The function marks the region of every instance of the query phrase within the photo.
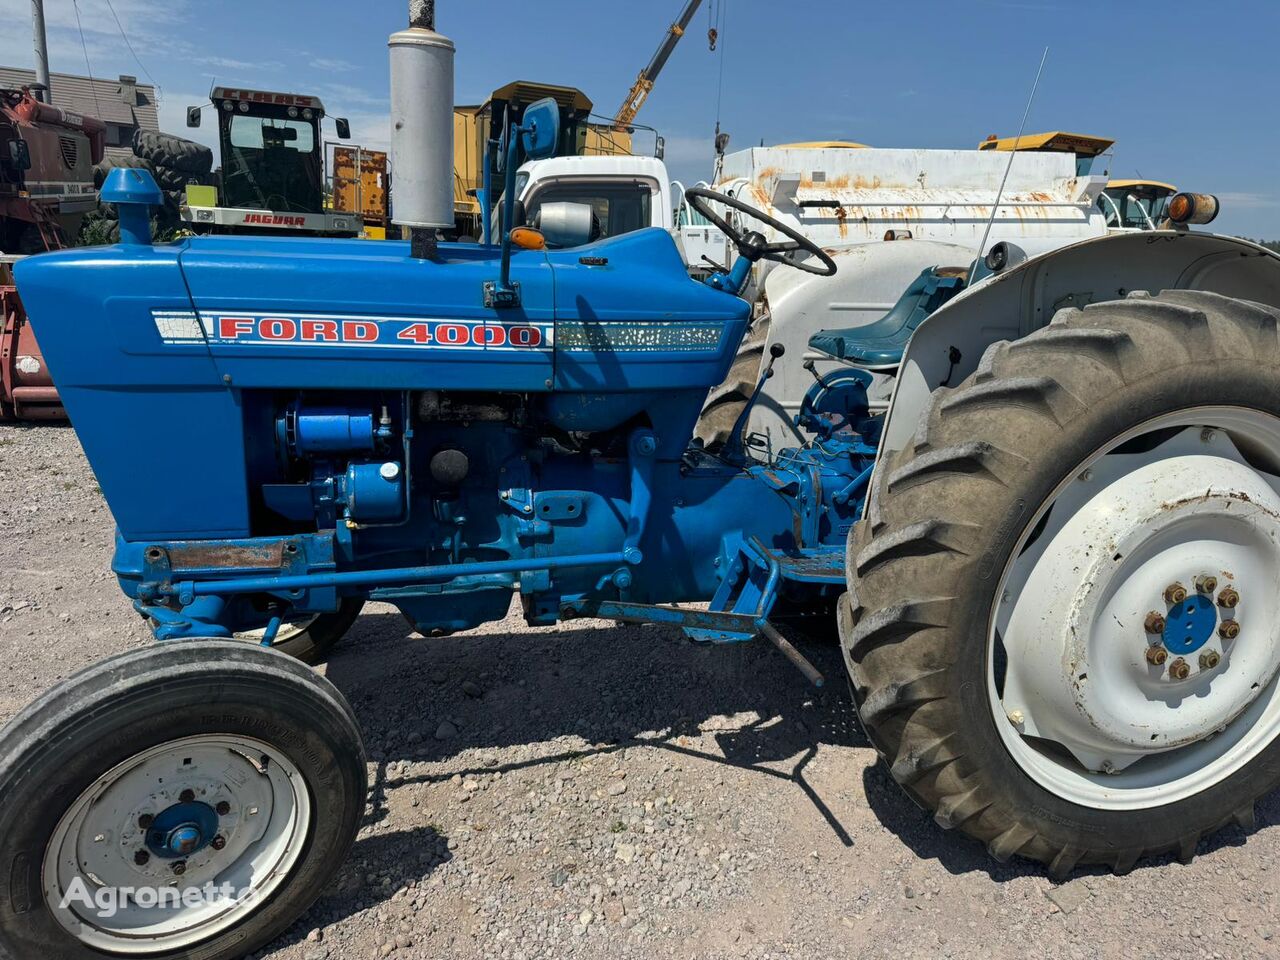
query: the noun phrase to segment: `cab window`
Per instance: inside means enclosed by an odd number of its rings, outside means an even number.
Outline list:
[[[648,227],[651,223],[652,185],[643,181],[625,183],[583,180],[549,184],[535,193],[526,204],[526,222],[534,222],[542,203],[563,202],[586,204],[591,206],[599,226],[599,238],[612,237]]]

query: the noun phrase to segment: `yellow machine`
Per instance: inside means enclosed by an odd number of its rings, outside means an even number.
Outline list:
[[[538,100],[549,97],[555,99],[561,110],[561,140],[556,154],[562,156],[597,156],[630,155],[632,151],[632,137],[629,131],[615,129],[612,124],[590,122],[594,102],[577,88],[525,81],[515,81],[495,90],[483,104],[454,106],[454,125],[455,217],[459,237],[480,235],[481,206],[476,194],[483,187],[485,147],[489,138],[498,136],[504,116],[510,122],[519,120],[525,107]]]

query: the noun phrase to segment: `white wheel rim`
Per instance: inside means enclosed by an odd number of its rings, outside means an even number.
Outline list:
[[[1097,809],[1134,810],[1169,804],[1199,793],[1243,768],[1280,735],[1280,459],[1280,420],[1252,409],[1217,407],[1191,409],[1144,424],[1121,437],[1080,466],[1025,526],[1000,582],[991,619],[987,661],[988,697],[997,730],[1014,760],[1035,782],[1063,799]],[[1182,604],[1169,604],[1161,592],[1177,580],[1190,594]],[[1144,619],[1153,612],[1166,616],[1169,633],[1149,634]],[[1168,656],[1162,665],[1147,660],[1147,646],[1159,639]],[[1225,609],[1216,601],[1227,586],[1239,592],[1239,605]],[[1194,579],[1207,574],[1217,578],[1213,590],[1197,595]],[[1180,655],[1190,671],[1187,679],[1175,679],[1172,666]],[[1228,640],[1218,630],[1227,619],[1235,622],[1240,634]],[[997,651],[1008,661],[998,670]]]
[[[320,614],[313,614],[301,618],[295,621],[282,622],[270,646],[276,646],[293,639],[311,627]],[[266,628],[260,628],[252,630],[233,632],[233,639],[248,641],[260,644],[266,635]]]
[[[47,905],[58,923],[82,942],[97,949],[127,955],[158,954],[189,947],[239,924],[286,880],[302,852],[311,823],[312,807],[308,789],[296,766],[278,750],[248,737],[208,735],[186,738],[159,745],[120,763],[85,790],[59,821],[46,850],[43,865],[43,886]],[[196,846],[183,855],[152,841],[159,827],[176,847],[182,839]],[[178,831],[197,821],[199,840]]]

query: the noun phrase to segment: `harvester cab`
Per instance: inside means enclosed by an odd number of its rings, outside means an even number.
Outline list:
[[[209,98],[217,120],[221,176],[219,186],[188,185],[180,216],[198,233],[284,233],[300,235],[353,236],[361,230],[360,216],[327,208],[323,134],[324,106],[318,97],[238,88],[214,87]],[[187,110],[187,126],[201,126],[202,108],[194,105]],[[336,135],[344,140],[351,136],[347,119],[335,118]]]
[[[1205,225],[1216,219],[1219,209],[1218,198],[1209,194],[1180,193],[1174,185],[1158,181],[1139,179],[1115,179],[1109,181],[1106,188],[1097,200],[1098,207],[1105,217],[1108,229],[1122,231],[1153,231],[1163,229],[1185,229],[1187,224]]]

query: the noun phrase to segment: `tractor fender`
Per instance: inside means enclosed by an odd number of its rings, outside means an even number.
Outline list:
[[[970,288],[925,320],[916,331],[904,355],[886,419],[879,455],[904,448],[911,440],[932,392],[942,386],[954,387],[975,371],[987,347],[998,341],[1019,339],[1048,324],[1058,310],[1125,298],[1131,291],[1201,290],[1280,307],[1280,255],[1245,239],[1205,233],[1164,230],[1111,234],[1079,242],[1027,260]]]

